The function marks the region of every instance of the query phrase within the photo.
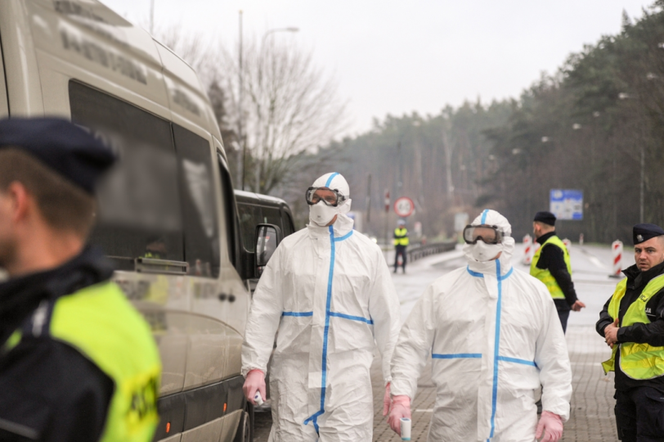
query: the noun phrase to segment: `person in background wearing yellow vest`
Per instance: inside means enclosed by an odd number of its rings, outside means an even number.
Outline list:
[[[402,270],[404,274],[405,272],[407,258],[406,249],[409,244],[408,232],[405,226],[405,221],[402,219],[398,219],[398,226],[394,232],[395,259],[394,266],[394,273],[398,273],[397,272],[399,261],[399,256],[403,257],[402,258]]]
[[[536,240],[541,246],[534,256],[530,268],[530,274],[545,284],[554,301],[563,330],[565,333],[570,310],[579,311],[585,307],[584,303],[578,300],[571,277],[572,273],[569,254],[564,244],[556,234],[555,229],[556,217],[551,212],[541,211],[534,216],[533,229]]]
[[[664,230],[655,224],[638,224],[633,227],[633,239],[635,247],[635,265],[623,270],[626,277],[617,286],[614,293],[604,306],[596,326],[597,331],[612,349],[612,357],[602,364],[605,372],[615,371],[615,413],[619,439],[625,442],[652,442],[664,440]]]
[[[95,216],[94,187],[98,177],[114,164],[115,155],[86,131],[65,120],[57,118],[17,118],[0,121],[0,265],[10,277],[0,284],[0,441],[68,442],[72,441],[151,442],[158,420],[156,406],[161,368],[158,350],[148,325],[127,300],[117,285],[109,280],[114,270],[99,251],[85,244]]]

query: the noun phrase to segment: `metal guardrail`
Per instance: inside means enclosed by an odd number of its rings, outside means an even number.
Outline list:
[[[408,247],[407,252],[409,262],[412,262],[421,258],[435,254],[442,253],[448,251],[454,250],[456,245],[456,241],[448,241],[444,242],[439,242],[413,247]]]

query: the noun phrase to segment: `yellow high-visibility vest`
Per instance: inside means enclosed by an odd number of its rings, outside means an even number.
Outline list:
[[[409,245],[409,239],[407,236],[407,230],[404,226],[404,228],[396,228],[394,232],[395,236],[394,240],[394,244],[395,246],[402,245],[400,246],[405,246]]]
[[[643,380],[652,379],[664,375],[664,347],[657,347],[644,343],[621,343],[613,346],[611,358],[601,363],[605,373],[615,370],[615,358],[619,347],[620,349],[620,367],[622,372],[632,379]],[[628,308],[622,320],[621,326],[627,326],[637,323],[643,323],[647,324],[651,322],[646,315],[646,305],[649,300],[664,287],[664,275],[660,275],[649,282],[640,295]],[[623,279],[617,286],[608,307],[608,313],[614,321],[619,315],[620,303],[626,291],[627,280]]]
[[[49,331],[53,338],[69,344],[83,354],[113,380],[115,387],[108,409],[106,420],[100,442],[151,442],[159,420],[157,409],[161,369],[160,357],[149,326],[139,313],[133,308],[117,285],[108,281],[84,288],[72,294],[59,298],[54,304]],[[3,352],[8,352],[21,343],[22,333],[17,329],[2,347]]]
[[[563,242],[555,235],[553,235],[538,249],[533,258],[530,268],[530,274],[544,283],[553,299],[565,299],[565,295],[555,279],[549,270],[550,269],[542,269],[537,267],[537,264],[540,258],[541,252],[545,246],[554,246],[559,248],[563,251],[564,259],[567,269],[571,277],[572,273],[570,260],[568,251]]]

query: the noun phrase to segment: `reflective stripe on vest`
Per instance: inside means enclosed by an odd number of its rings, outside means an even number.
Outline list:
[[[563,251],[564,261],[571,278],[572,274],[571,265],[568,251],[563,242],[555,235],[552,235],[537,251],[532,260],[530,268],[530,274],[544,283],[554,299],[565,299],[565,295],[555,279],[548,269],[541,269],[536,266],[538,262],[542,251],[545,246],[555,246],[559,248]]]
[[[151,441],[158,422],[158,416],[156,407],[159,388],[161,366],[159,354],[148,324],[132,306],[115,283],[109,281],[85,288],[70,295],[59,298],[54,305],[50,328],[52,338],[66,342],[79,350],[113,380],[115,387],[109,407],[104,430],[100,441],[146,442]]]
[[[405,228],[396,228],[394,232],[395,236],[394,240],[394,244],[395,246],[402,245],[400,246],[405,246],[409,245],[409,238],[405,235],[407,235],[407,229]]]
[[[664,375],[664,347],[656,347],[643,343],[622,343],[613,346],[611,358],[602,363],[605,373],[615,370],[615,360],[616,352],[620,347],[620,367],[622,372],[632,379],[643,380],[655,378]],[[646,305],[649,300],[664,287],[664,275],[660,275],[649,282],[643,290],[641,294],[628,308],[622,320],[621,326],[627,326],[637,323],[651,323],[646,314]],[[620,303],[626,291],[627,280],[625,279],[618,284],[609,304],[608,311],[611,318],[615,320],[619,315]]]

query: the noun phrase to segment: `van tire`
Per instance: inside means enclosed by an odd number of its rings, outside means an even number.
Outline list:
[[[247,409],[243,411],[242,416],[238,425],[235,438],[234,437],[233,442],[253,442],[254,424],[254,410],[252,405],[247,403]]]

